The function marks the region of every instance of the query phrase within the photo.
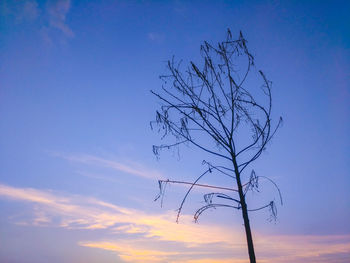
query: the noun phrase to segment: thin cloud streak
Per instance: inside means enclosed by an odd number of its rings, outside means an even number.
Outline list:
[[[37,2],[33,0],[21,1],[14,2],[14,1],[3,0],[0,4],[0,15],[5,17],[9,16],[13,16],[15,18],[15,22],[18,23],[26,23],[35,21],[38,17],[40,13]]]
[[[126,173],[137,176],[149,179],[164,179],[164,176],[160,172],[153,170],[148,169],[137,163],[127,164],[116,161],[95,156],[86,154],[74,155],[58,154],[54,155],[73,162],[81,163],[85,164],[92,165],[104,168],[108,168]]]
[[[192,216],[184,215],[180,224],[175,224],[175,215],[169,212],[159,215],[146,213],[140,210],[123,207],[102,201],[95,198],[75,195],[69,195],[46,190],[40,190],[29,188],[18,188],[0,184],[0,197],[21,202],[26,202],[33,206],[33,214],[31,219],[24,220],[21,225],[46,226],[58,226],[68,229],[84,229],[88,230],[109,229],[113,238],[108,240],[82,241],[77,245],[116,252],[125,262],[182,262],[186,263],[205,262],[245,262],[245,256],[246,250],[243,232],[230,226],[219,226],[211,224],[193,224]],[[349,262],[341,259],[349,260],[350,248],[350,235],[332,236],[305,236],[301,235],[291,236],[266,236],[256,235],[256,241],[257,253],[261,258],[260,262],[288,263],[297,262]]]
[[[82,242],[79,244],[86,247],[96,248],[114,252],[126,262],[148,262],[152,263],[157,262],[181,262],[185,263],[196,262],[246,262],[245,257],[245,249],[241,248],[237,249],[233,246],[228,246],[221,243],[215,243],[199,246],[198,247],[184,246],[175,250],[170,247],[173,245],[168,243],[163,245],[158,243],[153,242],[149,245],[149,241],[128,241],[118,240],[120,241]]]
[[[164,262],[170,256],[176,256],[180,254],[180,252],[168,252],[159,250],[151,249],[147,250],[137,249],[133,248],[132,246],[118,243],[105,242],[95,243],[83,242],[79,244],[85,247],[98,248],[111,251],[117,252],[119,257],[124,260],[128,262]]]
[[[69,11],[71,7],[71,3],[70,0],[52,0],[47,2],[47,11],[49,18],[49,26],[56,29],[60,31],[66,36],[71,38],[74,37],[74,33],[71,29],[66,23],[66,18]]]
[[[17,24],[26,24],[29,22],[36,27],[37,31],[44,41],[47,44],[51,45],[58,41],[64,44],[67,38],[73,38],[75,34],[66,21],[71,8],[71,0],[49,0],[43,5],[39,5],[39,1],[32,0],[20,1],[5,1],[0,4],[0,12],[4,17],[13,16]]]
[[[14,200],[32,203],[42,212],[40,216],[43,217],[44,214],[48,216],[60,216],[61,218],[59,225],[66,228],[83,229],[104,229],[114,227],[114,232],[122,233],[131,233],[131,228],[144,229],[143,236],[151,238],[155,238],[166,241],[179,241],[189,243],[193,245],[198,244],[227,241],[233,240],[225,229],[211,225],[197,224],[193,224],[193,217],[188,215],[183,215],[181,224],[175,223],[175,214],[170,212],[161,215],[153,214],[148,214],[136,209],[126,208],[102,201],[91,197],[73,196],[61,196],[51,191],[42,191],[29,188],[17,188],[0,184],[0,196]],[[210,241],[206,240],[208,235],[212,236]],[[121,228],[117,228],[121,225],[126,225],[127,227]]]

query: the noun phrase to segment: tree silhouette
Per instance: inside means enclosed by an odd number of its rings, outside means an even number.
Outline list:
[[[241,210],[244,223],[250,263],[256,262],[253,242],[248,212],[269,208],[273,217],[277,216],[275,202],[271,201],[262,207],[249,209],[246,202],[246,195],[248,191],[258,190],[260,177],[266,179],[277,188],[281,203],[282,199],[278,187],[271,179],[261,176],[257,176],[254,170],[247,174],[247,167],[260,156],[282,123],[282,117],[273,126],[271,116],[272,99],[271,92],[271,84],[262,71],[257,71],[254,64],[254,59],[247,47],[247,42],[240,31],[239,39],[233,39],[228,29],[226,39],[214,46],[204,41],[200,48],[200,53],[203,60],[202,67],[191,61],[186,70],[182,71],[179,63],[175,62],[174,58],[167,63],[168,74],[160,77],[164,82],[160,92],[150,91],[161,101],[161,107],[156,113],[156,120],[150,123],[152,128],[156,125],[163,138],[169,136],[174,140],[170,143],[153,146],[153,153],[158,156],[162,149],[170,149],[185,144],[194,146],[207,153],[215,162],[203,161],[207,169],[193,182],[166,180],[159,180],[160,193],[156,200],[163,196],[166,184],[171,183],[189,184],[190,186],[182,201],[178,210],[177,221],[189,194],[194,187],[210,188],[215,190],[204,195],[205,204],[195,212],[194,217],[196,221],[204,211],[211,208],[224,207]],[[235,182],[236,189],[198,183],[202,178],[210,173],[214,173],[218,176],[227,176]],[[257,84],[257,77],[261,84]]]

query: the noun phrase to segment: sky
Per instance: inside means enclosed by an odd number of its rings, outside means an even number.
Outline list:
[[[9,263],[72,262],[151,262],[203,262],[244,263],[248,258],[243,223],[239,210],[218,209],[204,213],[198,223],[194,223],[193,214],[203,203],[204,189],[195,189],[186,203],[178,225],[176,221],[176,211],[187,188],[181,185],[168,185],[162,206],[153,200],[159,192],[157,179],[167,179],[193,181],[203,170],[202,160],[209,157],[190,147],[181,147],[178,152],[162,152],[159,160],[152,154],[152,145],[162,143],[160,134],[149,127],[160,104],[150,91],[162,88],[159,76],[166,73],[166,62],[174,56],[179,60],[200,62],[199,46],[205,41],[215,44],[223,40],[228,27],[237,38],[241,29],[248,42],[248,48],[255,58],[256,69],[263,71],[273,83],[273,119],[283,116],[284,123],[265,152],[252,166],[258,175],[268,176],[278,184],[283,196],[283,206],[278,205],[278,220],[270,222],[268,210],[249,213],[258,263],[320,262],[341,263],[350,262],[350,121],[350,3],[346,1],[92,1],[60,0],[40,1],[30,0],[16,1],[2,0],[0,7],[0,261]],[[248,196],[248,205],[256,205],[265,200],[278,197],[276,190],[261,183],[261,192]],[[230,182],[218,181],[214,178],[206,181],[226,187]]]

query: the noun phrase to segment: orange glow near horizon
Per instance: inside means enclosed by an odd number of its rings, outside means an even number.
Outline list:
[[[164,261],[170,262],[180,255],[183,262],[244,262],[246,250],[242,229],[237,229],[223,225],[219,226],[211,224],[194,224],[191,215],[183,215],[181,223],[177,224],[173,213],[155,214],[147,214],[142,211],[118,206],[89,197],[77,196],[66,196],[49,191],[45,191],[28,188],[17,188],[4,185],[0,185],[0,196],[17,201],[26,202],[35,206],[34,219],[21,224],[40,226],[55,226],[52,217],[61,218],[58,226],[68,229],[86,229],[86,231],[108,229],[117,236],[130,238],[129,242],[119,238],[107,241],[79,241],[80,246],[95,248],[112,251],[125,260],[132,262],[159,262],[160,258]],[[317,236],[305,235],[289,235],[265,236],[257,233],[255,237],[256,251],[260,254],[261,262],[271,262],[291,263],[300,260],[304,262],[313,262],[316,257],[322,263],[323,256],[350,253],[350,235]],[[164,244],[170,243],[181,250],[169,250]],[[158,250],[152,249],[153,244]],[[220,255],[215,251],[220,251]]]

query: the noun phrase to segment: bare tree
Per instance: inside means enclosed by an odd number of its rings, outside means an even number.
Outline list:
[[[202,187],[216,189],[204,195],[205,205],[197,210],[194,215],[196,221],[203,212],[210,208],[225,207],[241,210],[244,223],[250,263],[256,262],[253,242],[248,212],[269,208],[273,216],[276,216],[276,209],[274,200],[258,208],[248,208],[246,201],[246,195],[248,191],[257,190],[260,177],[266,179],[277,188],[281,203],[282,199],[277,185],[267,177],[257,176],[253,169],[249,174],[246,170],[263,152],[282,122],[282,117],[273,126],[271,116],[272,99],[271,92],[271,84],[262,71],[257,71],[254,65],[254,59],[247,47],[247,42],[240,31],[239,39],[233,39],[230,30],[228,30],[226,40],[214,46],[206,42],[200,47],[200,52],[203,62],[201,66],[191,61],[186,70],[182,71],[179,63],[174,62],[174,58],[167,63],[168,74],[160,77],[164,82],[160,92],[150,91],[161,101],[161,107],[156,113],[156,120],[150,123],[153,128],[155,123],[163,139],[168,136],[174,138],[172,142],[153,147],[153,152],[158,156],[162,149],[170,149],[185,144],[194,146],[206,153],[213,159],[214,163],[207,160],[203,161],[207,169],[193,182],[189,182],[166,180],[159,181],[160,193],[156,199],[163,196],[166,183],[174,183],[189,184],[190,186],[182,201],[178,211],[177,222],[183,206],[189,194],[194,187]],[[201,178],[212,173],[218,176],[227,176],[233,180],[236,188],[213,186],[215,185],[199,184]],[[256,76],[261,83],[256,82]]]

